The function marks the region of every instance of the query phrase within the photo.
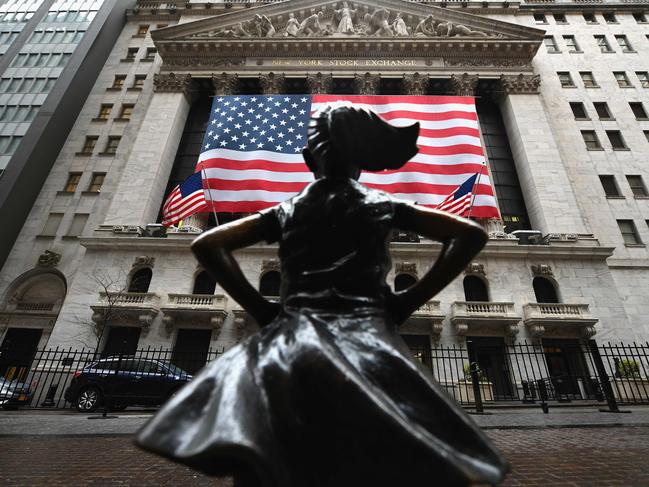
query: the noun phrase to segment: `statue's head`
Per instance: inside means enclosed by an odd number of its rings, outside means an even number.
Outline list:
[[[397,169],[401,167],[418,152],[416,142],[419,132],[419,122],[407,127],[395,127],[386,122],[375,113],[367,109],[349,106],[332,107],[328,106],[314,114],[309,125],[307,147],[302,151],[308,166],[317,178],[324,177],[337,179],[344,178],[358,179],[362,170],[376,172],[388,169]]]

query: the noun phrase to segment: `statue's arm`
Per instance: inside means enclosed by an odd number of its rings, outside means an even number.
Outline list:
[[[423,236],[444,243],[441,252],[437,260],[418,282],[406,290],[395,293],[392,313],[399,324],[451,282],[481,250],[486,244],[488,237],[485,231],[478,225],[470,220],[435,210],[403,203],[396,203],[395,208],[394,226],[400,229],[413,232]]]
[[[260,213],[214,228],[202,234],[193,241],[191,248],[197,259],[227,293],[245,309],[257,322],[261,326],[268,324],[275,318],[280,309],[279,304],[268,301],[247,280],[232,253],[235,250],[246,247],[267,239],[267,228]]]

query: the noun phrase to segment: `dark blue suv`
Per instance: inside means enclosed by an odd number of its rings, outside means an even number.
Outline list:
[[[193,378],[190,374],[172,364],[156,360],[121,356],[122,357],[110,357],[93,362],[74,374],[69,387],[65,391],[65,400],[76,406],[77,410],[83,412],[92,411],[107,401],[111,409],[119,410],[131,405],[139,405],[150,406],[159,405],[175,394],[178,389]]]

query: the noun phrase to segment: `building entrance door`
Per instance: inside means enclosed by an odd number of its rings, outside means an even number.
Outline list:
[[[211,329],[179,329],[177,335],[176,342],[173,351],[171,360],[173,364],[191,374],[195,373],[203,367],[206,363],[208,354],[212,331]]]
[[[0,375],[9,380],[17,379],[19,380],[23,379],[27,372],[35,355],[42,333],[42,329],[24,328],[9,328],[0,347]]]
[[[103,357],[118,355],[134,355],[136,352],[139,339],[141,332],[141,328],[137,327],[111,326],[108,331],[108,335],[103,349],[102,356]]]
[[[481,370],[488,380],[492,383],[494,398],[496,400],[506,400],[514,398],[513,390],[510,375],[510,371],[504,338],[500,337],[467,337],[467,343],[468,355],[471,362],[477,362]]]
[[[567,400],[580,398],[584,398],[588,395],[589,379],[583,353],[578,339],[553,339],[551,340],[543,340],[543,347],[551,383],[557,399],[562,399]]]

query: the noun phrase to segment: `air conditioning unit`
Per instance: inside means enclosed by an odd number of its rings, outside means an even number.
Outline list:
[[[166,238],[167,234],[167,228],[160,224],[147,224],[142,235],[143,237],[160,238]]]

